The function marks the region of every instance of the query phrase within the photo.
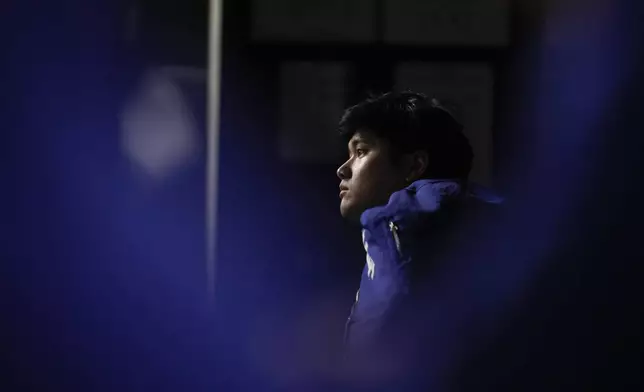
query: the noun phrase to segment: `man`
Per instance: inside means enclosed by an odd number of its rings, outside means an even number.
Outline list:
[[[345,343],[349,354],[356,353],[367,354],[363,358],[371,358],[376,351],[397,344],[390,338],[401,335],[397,327],[407,331],[410,326],[403,321],[412,318],[419,300],[416,295],[444,251],[454,244],[459,223],[479,210],[477,200],[487,203],[497,203],[499,199],[474,195],[473,186],[467,183],[473,157],[471,146],[462,132],[462,126],[435,100],[414,92],[392,93],[366,100],[348,109],[339,123],[340,134],[348,141],[349,159],[336,171],[340,181],[340,211],[342,216],[361,225],[366,261],[356,299],[346,326]]]

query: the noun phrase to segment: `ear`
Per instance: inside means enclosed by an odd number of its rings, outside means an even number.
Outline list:
[[[412,153],[408,154],[407,161],[408,165],[407,166],[408,170],[407,173],[406,181],[410,183],[422,178],[427,168],[429,159],[428,152],[420,150]]]

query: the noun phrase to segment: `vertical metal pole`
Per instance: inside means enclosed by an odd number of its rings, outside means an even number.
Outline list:
[[[216,256],[217,252],[217,216],[218,194],[219,148],[220,125],[222,44],[223,0],[210,0],[209,34],[208,47],[208,73],[207,112],[207,157],[206,180],[206,269],[208,298],[214,305],[217,268]]]

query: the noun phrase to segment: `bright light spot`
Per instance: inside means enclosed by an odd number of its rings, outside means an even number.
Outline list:
[[[199,152],[198,140],[199,134],[194,116],[189,109],[188,103],[177,82],[168,73],[152,71],[144,80],[140,88],[126,106],[122,118],[121,128],[122,132],[122,151],[135,165],[139,169],[148,175],[158,180],[166,179],[187,165],[196,157]]]

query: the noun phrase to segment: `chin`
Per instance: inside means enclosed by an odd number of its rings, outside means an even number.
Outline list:
[[[341,202],[340,205],[340,213],[343,218],[347,218],[350,216],[351,212],[352,209],[350,205],[347,205],[343,202]]]
[[[354,222],[358,222],[360,221],[361,211],[353,206],[341,203],[340,208],[340,213],[343,218],[349,221]]]
[[[340,208],[340,214],[343,218],[347,218],[349,214],[349,213],[348,209],[341,205]]]

